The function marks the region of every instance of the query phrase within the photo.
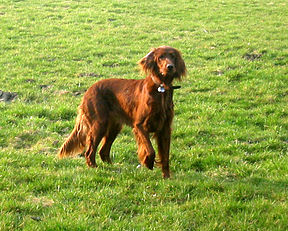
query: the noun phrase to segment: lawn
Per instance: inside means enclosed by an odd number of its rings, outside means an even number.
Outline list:
[[[105,1],[96,0],[70,1],[2,0],[0,4],[0,201],[0,230],[188,230],[288,230],[288,77],[288,3],[284,0],[242,0],[206,1],[202,0],[140,1],[117,0]],[[138,168],[137,149],[131,128],[125,127],[114,143],[111,153],[113,165],[104,164],[97,155],[98,169],[88,169],[82,156],[59,160],[56,155],[59,148],[73,128],[77,109],[83,94],[95,81],[107,78],[143,78],[136,63],[153,48],[161,45],[173,46],[182,52],[188,71],[187,77],[177,84],[182,87],[174,93],[175,114],[171,148],[171,179],[163,181],[159,167],[153,170]],[[11,101],[5,102],[2,92],[11,92],[15,98]]]

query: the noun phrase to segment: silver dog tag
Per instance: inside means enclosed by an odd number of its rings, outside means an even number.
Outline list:
[[[165,89],[163,84],[159,84],[161,85],[158,87],[158,92],[163,93],[165,92]]]

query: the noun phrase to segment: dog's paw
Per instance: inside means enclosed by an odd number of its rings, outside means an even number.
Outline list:
[[[86,163],[89,168],[96,168],[97,167],[96,163],[92,163],[91,161],[87,161]]]
[[[149,155],[145,157],[144,163],[147,168],[151,170],[153,169],[155,160],[155,154],[153,155]]]

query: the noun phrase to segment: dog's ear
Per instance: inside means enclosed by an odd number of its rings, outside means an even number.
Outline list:
[[[186,75],[187,71],[185,63],[180,52],[181,51],[176,50],[176,73],[175,78],[180,79]]]
[[[138,63],[140,67],[146,74],[149,73],[155,74],[157,71],[157,63],[155,61],[155,48],[153,48],[146,56],[141,59]]]

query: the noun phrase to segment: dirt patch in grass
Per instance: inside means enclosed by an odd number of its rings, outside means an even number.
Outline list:
[[[259,53],[255,51],[251,53],[245,53],[247,54],[243,55],[243,58],[249,61],[254,61],[260,59],[263,55],[263,53]]]
[[[0,91],[0,102],[10,102],[14,100],[17,96],[18,94],[14,92],[5,92],[1,90]]]

